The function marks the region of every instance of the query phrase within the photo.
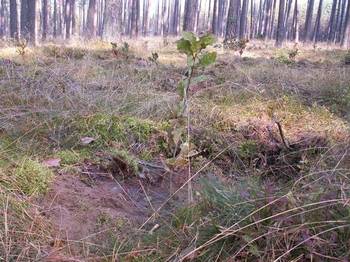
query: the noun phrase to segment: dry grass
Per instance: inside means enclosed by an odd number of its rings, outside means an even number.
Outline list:
[[[208,75],[207,80],[192,87],[192,129],[197,147],[210,153],[193,161],[195,177],[207,174],[205,185],[196,186],[198,204],[175,212],[173,222],[160,219],[161,229],[151,236],[143,231],[134,232],[140,241],[137,245],[128,239],[111,249],[106,259],[120,256],[146,261],[151,255],[155,259],[183,259],[191,256],[199,261],[214,261],[234,256],[239,260],[285,261],[299,257],[306,259],[341,259],[349,255],[347,249],[348,225],[349,157],[350,67],[342,64],[346,51],[323,48],[301,47],[295,61],[291,62],[278,58],[286,55],[293,45],[280,50],[272,48],[270,43],[253,42],[249,44],[242,58],[230,51],[218,47],[219,59],[215,65],[195,73]],[[27,159],[42,160],[48,156],[61,155],[76,149],[76,143],[69,142],[82,135],[110,136],[103,126],[100,130],[89,119],[111,119],[110,115],[124,116],[159,123],[158,128],[176,114],[179,97],[176,91],[177,84],[185,72],[183,56],[177,54],[174,39],[168,38],[170,45],[165,45],[162,39],[146,39],[130,42],[129,58],[114,56],[110,44],[104,42],[78,43],[65,46],[52,43],[35,49],[28,49],[23,57],[18,55],[16,48],[8,45],[0,49],[0,112],[0,198],[1,202],[0,259],[7,261],[39,259],[47,256],[51,251],[47,249],[52,241],[50,227],[33,204],[34,200],[20,186],[19,176],[9,176]],[[297,141],[302,137],[322,137],[325,141],[320,152],[311,148],[302,148],[307,154],[297,154],[302,157],[296,165],[300,169],[296,175],[282,181],[273,176],[261,178],[253,175],[269,174],[269,166],[257,165],[272,142],[263,131],[274,125],[271,116],[278,117],[288,140]],[[278,168],[285,168],[281,164],[288,154],[283,148],[278,154]],[[147,60],[153,51],[159,54],[159,66]],[[125,139],[122,147],[127,149],[140,141]],[[115,136],[104,139],[104,151]],[[156,152],[152,147],[148,151],[166,154],[160,145]],[[248,139],[246,133],[255,127],[254,135]],[[78,151],[78,155],[90,156],[94,153]],[[81,122],[92,124],[81,129]],[[76,157],[73,164],[84,158]]]

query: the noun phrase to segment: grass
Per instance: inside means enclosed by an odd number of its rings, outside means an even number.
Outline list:
[[[217,48],[219,54],[218,63],[208,68],[194,73],[206,75],[206,80],[193,86],[191,90],[191,135],[197,151],[202,155],[192,160],[193,175],[199,170],[200,182],[194,178],[196,201],[193,205],[167,209],[169,215],[152,220],[161,226],[150,235],[148,227],[122,234],[112,230],[110,240],[103,244],[104,248],[95,248],[90,254],[84,253],[84,259],[96,255],[108,258],[122,258],[140,261],[192,258],[196,261],[223,261],[231,256],[240,261],[289,261],[298,258],[308,260],[344,259],[350,255],[348,250],[349,226],[349,124],[350,100],[349,95],[350,69],[345,63],[348,55],[347,51],[302,47],[292,63],[287,55],[291,48],[279,50],[259,42],[251,42],[241,57],[228,50]],[[176,129],[175,115],[179,100],[176,88],[184,73],[185,58],[177,53],[173,39],[169,38],[170,44],[165,47],[158,38],[129,41],[130,49],[120,57],[115,56],[109,43],[99,41],[66,46],[51,44],[33,49],[28,48],[22,58],[11,45],[0,49],[0,74],[0,183],[0,260],[34,260],[44,257],[43,251],[53,239],[54,232],[35,201],[46,193],[57,172],[42,166],[43,160],[50,158],[59,158],[62,166],[57,171],[72,172],[71,167],[78,167],[86,161],[96,163],[99,153],[114,155],[127,162],[133,173],[138,173],[137,159],[156,161],[165,156],[167,162],[176,163],[172,158],[177,146],[172,142],[171,130]],[[289,151],[281,146],[280,137],[273,121],[273,116],[281,122],[287,141],[299,144],[297,149]],[[101,215],[96,223],[108,226],[116,223]],[[158,65],[147,60],[154,52],[159,54]],[[91,144],[83,145],[81,141],[85,136],[95,139]]]

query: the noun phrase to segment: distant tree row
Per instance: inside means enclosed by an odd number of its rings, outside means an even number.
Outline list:
[[[121,36],[128,36],[133,37],[159,35],[166,37],[170,35],[175,36],[183,31],[204,32],[209,31],[218,36],[228,39],[251,39],[274,40],[277,46],[282,46],[285,41],[306,42],[316,43],[320,42],[335,43],[345,47],[350,47],[350,0],[309,0],[305,1],[299,0],[0,0],[0,37],[17,39],[22,38],[34,44],[39,40],[43,41],[56,38],[69,40],[72,36],[92,39],[97,37],[102,38],[114,39]]]

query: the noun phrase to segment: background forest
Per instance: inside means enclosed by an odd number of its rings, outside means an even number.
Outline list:
[[[321,0],[317,1],[279,0],[195,0],[188,1],[174,0],[159,0],[155,1],[145,0],[43,0],[39,1],[27,0],[0,0],[0,37],[23,38],[30,42],[34,43],[39,40],[56,39],[67,40],[73,37],[80,37],[86,39],[98,38],[112,40],[124,36],[136,37],[141,36],[178,36],[182,31],[205,32],[209,31],[218,36],[228,39],[261,39],[266,40],[275,39],[277,45],[281,45],[285,40],[317,43],[318,42],[336,43],[344,47],[348,45],[349,31],[349,0]]]

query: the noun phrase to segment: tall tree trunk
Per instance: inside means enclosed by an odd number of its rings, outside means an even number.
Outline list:
[[[350,1],[348,0],[344,23],[343,31],[342,35],[341,44],[342,47],[347,47],[349,50],[350,46]]]
[[[76,2],[75,0],[71,0],[71,34],[74,35],[76,34]]]
[[[284,11],[285,4],[285,0],[280,0],[279,3],[279,9],[278,20],[277,29],[276,40],[276,44],[275,42],[276,47],[281,47],[284,41],[285,36],[284,19],[285,12]]]
[[[244,0],[243,2],[241,15],[240,16],[240,26],[239,35],[239,39],[243,39],[245,38],[246,28],[247,17],[248,5],[248,0]]]
[[[189,31],[194,32],[195,28],[196,17],[198,5],[198,0],[186,0],[185,5],[184,23],[183,28],[184,31]]]
[[[218,0],[214,0],[213,13],[212,21],[211,32],[216,35],[217,33],[217,14]]]
[[[177,35],[178,33],[179,14],[180,10],[179,9],[179,0],[175,0],[173,7],[173,9],[171,21],[170,33],[173,35]]]
[[[227,40],[232,39],[236,39],[238,36],[238,26],[239,10],[239,6],[238,1],[241,1],[239,0],[230,0],[229,5],[228,15],[227,22],[225,38]]]
[[[335,25],[335,16],[336,12],[337,0],[333,0],[331,13],[329,22],[328,27],[328,42],[333,41],[334,37]]]
[[[132,0],[131,17],[131,24],[130,37],[138,37],[139,27],[139,22],[140,16],[139,12],[140,8],[140,0]]]
[[[143,36],[146,36],[148,32],[148,24],[149,8],[149,0],[144,0],[143,5],[143,11],[142,28],[142,32]]]
[[[293,38],[296,43],[300,42],[299,41],[299,13],[298,4],[298,0],[295,0],[294,6],[293,21]]]
[[[46,0],[42,0],[42,40],[45,41],[47,37],[48,25],[48,1]]]
[[[29,44],[36,45],[36,38],[37,28],[36,13],[37,1],[35,0],[22,0],[21,7],[21,35]]]
[[[319,38],[321,22],[321,18],[322,10],[323,0],[320,0],[319,3],[317,15],[315,23],[314,34],[313,39],[314,37],[313,41],[314,39],[314,44],[316,44],[318,42]]]
[[[70,39],[71,34],[71,30],[72,12],[72,1],[70,0],[66,0],[65,5],[65,20],[66,28],[65,33],[66,39]]]
[[[312,40],[312,21],[314,5],[314,0],[309,0],[308,2],[306,15],[304,31],[304,42],[311,40]]]
[[[89,0],[89,4],[87,14],[86,34],[86,37],[89,39],[96,37],[96,26],[97,21],[96,12],[96,0]]]
[[[19,35],[18,34],[18,17],[17,4],[17,0],[10,0],[10,35],[12,39],[18,40]]]

